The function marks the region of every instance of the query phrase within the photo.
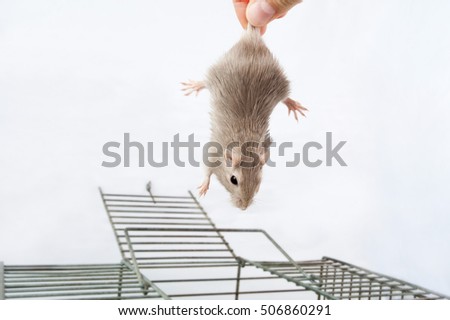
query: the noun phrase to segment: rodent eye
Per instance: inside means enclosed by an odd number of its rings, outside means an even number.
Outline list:
[[[238,181],[236,177],[234,176],[235,175],[231,176],[230,180],[232,184],[237,185],[238,185]]]

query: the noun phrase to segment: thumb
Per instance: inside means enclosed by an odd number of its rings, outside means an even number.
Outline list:
[[[250,24],[257,27],[261,27],[267,25],[270,21],[287,13],[292,7],[301,2],[301,0],[252,0],[247,9],[246,15],[248,20]]]

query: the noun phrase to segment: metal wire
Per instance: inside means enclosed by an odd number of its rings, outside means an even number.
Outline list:
[[[5,295],[4,290],[5,290],[4,285],[4,266],[3,262],[0,261],[0,300],[4,300],[5,299]]]
[[[151,287],[144,293],[141,288],[135,272],[129,268],[126,264],[103,264],[101,265],[56,265],[42,266],[38,265],[34,266],[5,266],[4,273],[5,299],[124,299],[140,298],[145,299],[163,299],[168,297],[162,294],[156,289]]]
[[[193,232],[200,234],[205,232],[234,233],[258,233],[262,234],[269,240],[272,245],[276,247],[287,260],[290,267],[303,277],[294,279],[286,276],[282,273],[270,269],[256,261],[249,260],[239,256],[237,261],[237,267],[240,268],[240,265],[250,265],[275,274],[305,288],[315,292],[330,299],[335,297],[322,290],[318,284],[320,278],[306,273],[264,230],[256,229],[229,229],[215,228],[214,230],[201,228],[128,228],[124,231],[129,247],[129,251],[132,252],[131,256],[133,264],[140,274],[140,268],[144,268],[149,264],[141,263],[141,261],[148,260],[155,260],[167,266],[179,263],[182,268],[185,260],[190,260],[185,264],[193,264],[204,265],[209,263],[209,259],[215,260],[220,259],[236,259],[236,257],[222,256],[207,256],[203,255],[191,256],[155,256],[144,258],[136,258],[132,233],[141,233],[149,234],[162,233],[166,234],[175,233],[179,235],[185,232]],[[156,251],[150,247],[141,252],[152,253]],[[158,242],[163,245],[172,244],[172,242]],[[238,268],[238,275],[237,279],[239,280],[240,272]],[[239,284],[237,284],[237,291],[239,288]],[[235,295],[238,296],[238,290]],[[177,254],[180,251],[176,250]]]
[[[101,197],[116,239],[123,261],[119,264],[24,266],[5,266],[0,261],[0,299],[169,299],[206,298],[227,297],[236,299],[252,296],[293,298],[344,299],[449,299],[443,295],[401,280],[377,273],[328,257],[319,260],[295,261],[262,229],[225,229],[217,227],[191,192],[185,196],[163,196],[153,194],[150,182],[147,186],[148,195],[117,194],[105,193],[100,189]],[[254,261],[238,255],[225,237],[227,233],[243,234],[252,233],[264,235],[269,241],[284,257],[286,261]]]
[[[387,276],[377,273],[325,256],[322,260],[307,262],[298,262],[306,272],[322,279],[322,290],[332,295],[337,299],[422,299],[448,299],[445,296],[412,284]],[[276,271],[284,274],[286,278],[297,279],[303,278],[299,273],[288,264],[277,262],[262,262],[269,270]],[[318,298],[326,298],[321,294]]]

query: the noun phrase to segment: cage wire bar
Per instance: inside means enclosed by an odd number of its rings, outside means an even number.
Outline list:
[[[5,295],[4,290],[5,292],[4,283],[4,263],[0,261],[0,300],[4,300],[5,299]]]
[[[0,299],[159,299],[226,298],[241,299],[245,297],[297,299],[312,298],[325,299],[450,299],[443,295],[401,280],[367,270],[339,260],[327,257],[318,260],[296,261],[263,229],[231,229],[217,228],[190,190],[186,196],[166,196],[153,194],[150,181],[146,186],[147,194],[122,194],[104,193],[100,188],[100,194],[122,258],[120,264],[23,266],[5,265],[0,261]],[[236,235],[257,234],[264,236],[266,240],[261,245],[269,244],[284,257],[284,261],[255,261],[239,255],[224,236],[232,233]]]
[[[80,300],[87,299],[92,300],[99,299],[103,300],[114,299],[167,299],[168,297],[159,293],[159,292],[151,287],[143,294],[141,286],[135,272],[122,262],[121,264],[81,265],[48,265],[20,266],[6,266],[4,270],[5,296],[6,299],[74,299]]]

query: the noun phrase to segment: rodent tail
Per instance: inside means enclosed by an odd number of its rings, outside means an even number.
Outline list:
[[[249,23],[247,27],[246,34],[247,34],[251,36],[255,36],[260,37],[261,34],[260,29],[261,28],[257,27],[254,26]]]

